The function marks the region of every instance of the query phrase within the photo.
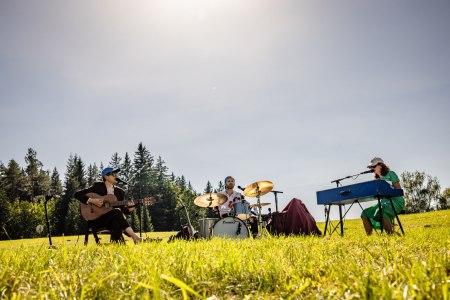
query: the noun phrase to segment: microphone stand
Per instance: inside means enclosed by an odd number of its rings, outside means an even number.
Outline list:
[[[139,232],[141,239],[142,237],[142,211],[143,207],[142,206],[143,204],[140,200],[138,204],[139,223]],[[141,177],[142,167],[139,171],[138,175],[139,177],[139,199],[142,199],[142,188]]]
[[[45,196],[45,200],[44,205],[46,221],[47,228],[49,240],[50,247],[53,247],[52,243],[50,227],[50,224],[48,216],[47,206],[47,202],[54,197],[50,195],[51,196]]]
[[[339,187],[342,180],[343,180],[355,177],[356,175],[356,177],[362,174],[371,173],[371,171],[366,171],[354,175],[350,175],[342,178],[331,181],[331,183],[336,183],[336,187]],[[333,231],[333,233],[340,224],[341,233],[341,236],[343,236],[343,223],[342,208],[343,204],[338,204],[339,208],[339,211],[340,221]],[[325,235],[328,225],[329,221],[329,217],[331,208],[331,204],[329,204],[328,207],[326,218],[326,223],[324,233]],[[346,215],[348,211],[347,209],[347,212],[344,214]],[[330,227],[330,231],[331,233],[331,229]]]
[[[356,176],[357,178],[359,175],[373,173],[373,171],[363,171],[365,172],[361,172],[357,174],[351,175],[338,179],[331,181],[331,183],[336,183],[337,187],[339,187],[340,183],[342,180],[352,178]]]
[[[342,209],[342,204],[338,204],[339,207],[339,211],[340,221],[338,225],[336,227],[340,224],[341,230],[341,234],[343,237],[343,228]],[[350,175],[345,177],[331,181],[331,183],[336,183],[336,187],[339,187],[342,180],[351,178],[356,175]],[[326,218],[326,223],[324,233],[325,235],[328,226],[329,218],[331,208],[331,204],[329,204],[328,207],[328,212]],[[331,223],[330,225],[330,233],[331,231]],[[333,231],[334,233],[334,230]]]
[[[352,175],[348,176],[338,179],[331,181],[331,183],[336,183],[337,188],[338,187],[340,186],[340,182],[345,179],[348,179],[353,177],[356,175]]]
[[[143,205],[142,201],[137,201],[139,202],[136,205],[139,222],[139,234],[142,239],[142,205]],[[145,167],[142,167],[137,170],[138,180],[138,186],[137,184],[138,190],[138,196],[139,200],[143,199],[142,198],[142,192],[141,175],[142,169]],[[132,190],[135,191],[135,189],[136,185],[132,185],[128,184],[128,182],[121,181],[122,183],[127,185],[128,187],[132,187]],[[131,179],[135,179],[136,178],[134,174],[133,176],[132,174]]]
[[[277,194],[280,193],[284,193],[281,191],[276,191],[272,190],[271,192],[274,194],[275,198],[276,211],[278,214],[278,205]]]

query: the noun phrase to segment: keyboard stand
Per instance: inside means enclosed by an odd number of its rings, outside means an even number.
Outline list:
[[[341,236],[344,236],[343,220],[344,220],[346,215],[353,205],[357,202],[361,209],[366,216],[366,218],[370,220],[370,219],[366,214],[361,204],[357,199],[351,203],[350,207],[346,211],[344,215],[342,215],[342,204],[328,204],[325,228],[324,231],[324,237],[327,232],[328,224],[330,224],[330,234],[331,236],[337,229],[340,225]],[[332,205],[339,205],[339,223],[335,226],[333,226],[329,218],[331,210]],[[380,219],[380,230],[383,234],[382,214],[381,197],[377,197],[376,199],[378,203]],[[398,215],[395,210],[391,197],[388,197],[389,200],[395,215],[395,217],[398,223],[402,233],[404,236],[404,231]],[[371,221],[370,224],[376,232],[378,232]]]

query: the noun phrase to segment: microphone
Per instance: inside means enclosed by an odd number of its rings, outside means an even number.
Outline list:
[[[364,174],[372,173],[375,171],[372,169],[370,170],[369,170],[359,173],[359,175]]]
[[[243,189],[242,187],[238,185],[237,187],[241,190],[244,191],[244,187]]]
[[[116,178],[116,182],[118,183],[122,183],[126,185],[129,185],[129,183],[119,178]]]

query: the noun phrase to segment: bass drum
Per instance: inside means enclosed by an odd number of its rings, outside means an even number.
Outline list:
[[[236,239],[241,238],[249,238],[250,236],[246,223],[237,218],[231,217],[227,217],[222,219],[221,219],[214,225],[212,233],[212,237],[219,237]]]
[[[204,219],[199,219],[199,233],[201,237],[206,238],[210,238],[212,230],[214,225],[219,219],[217,218],[202,218]]]

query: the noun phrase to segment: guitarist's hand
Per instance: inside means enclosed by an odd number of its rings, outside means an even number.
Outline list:
[[[128,211],[131,212],[135,210],[135,206],[134,208],[135,205],[133,201],[128,201]]]
[[[88,204],[92,203],[93,204],[97,206],[97,207],[101,207],[103,204],[103,199],[95,198],[89,198],[88,200]]]

